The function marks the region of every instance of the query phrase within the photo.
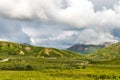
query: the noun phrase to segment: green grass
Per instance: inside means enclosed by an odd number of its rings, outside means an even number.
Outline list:
[[[15,55],[17,56],[4,56],[3,60],[4,59],[9,58],[9,61],[5,62],[0,62],[0,69],[3,70],[17,70],[15,69],[19,70],[19,69],[16,68],[20,68],[20,70],[25,70],[26,70],[27,65],[28,66],[31,66],[33,70],[49,69],[72,69],[79,68],[83,67],[79,64],[83,62],[84,61],[78,58],[43,58],[43,59],[38,57],[30,56],[21,56]]]
[[[104,68],[106,69],[102,68],[102,69],[99,67],[95,67],[96,66],[92,67],[88,67],[85,69],[73,69],[67,70],[51,69],[45,69],[38,71],[0,71],[0,80],[120,80],[120,74],[119,69],[111,69],[107,68],[109,69]]]
[[[7,67],[7,69],[5,70],[0,69],[0,80],[120,80],[120,64],[115,64],[120,61],[120,60],[106,61],[93,61],[85,60],[77,58],[62,58],[52,59],[48,58],[44,59],[28,56],[21,57],[17,56],[10,56],[11,60],[7,62],[2,62],[0,63],[0,67]],[[24,69],[26,66],[27,65],[33,66],[31,67],[33,68],[32,70],[28,70]],[[85,62],[90,62],[87,64],[83,65],[80,64]],[[16,67],[14,65],[17,65],[17,70]],[[85,68],[83,67],[84,65],[85,67]],[[12,68],[12,69],[9,68],[13,67]],[[8,56],[3,56],[6,57]],[[20,68],[21,66],[22,68]],[[7,70],[8,69],[10,70]]]

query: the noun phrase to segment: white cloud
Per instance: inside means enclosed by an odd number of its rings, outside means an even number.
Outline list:
[[[47,22],[52,23],[50,22],[64,24],[68,25],[81,28],[82,27],[87,26],[87,27],[92,25],[90,24],[96,24],[103,25],[113,23],[115,22],[115,20],[119,21],[120,14],[119,16],[120,11],[119,8],[120,4],[119,4],[112,8],[114,9],[103,9],[105,10],[95,12],[94,9],[94,5],[91,1],[87,0],[54,0],[35,0],[1,0],[0,3],[0,11],[1,15],[3,15],[10,18],[23,19],[39,19],[44,22]],[[66,8],[62,8],[61,6],[63,6],[66,5]],[[61,3],[63,2],[67,4],[65,4]],[[103,3],[103,1],[100,2]],[[98,2],[100,1],[95,1]],[[113,1],[108,1],[111,2]]]
[[[79,43],[84,44],[82,43],[87,44],[101,44],[105,42],[118,42],[116,38],[115,40],[115,38],[111,33],[107,32],[99,32],[95,31],[92,29],[88,29],[81,31],[78,35],[76,40],[78,40],[75,42]]]

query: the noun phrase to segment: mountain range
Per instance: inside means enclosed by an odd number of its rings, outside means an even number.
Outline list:
[[[110,46],[110,45],[114,43],[108,42],[104,42],[106,43],[96,45],[92,44],[76,44],[67,49],[68,50],[73,51],[79,53],[85,54],[92,53],[106,47]]]

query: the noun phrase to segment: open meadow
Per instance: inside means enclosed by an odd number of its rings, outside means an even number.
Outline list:
[[[5,71],[0,71],[0,80],[120,80],[120,74],[119,69],[103,69],[96,67],[89,67],[85,69],[75,69],[65,70],[53,69],[49,69],[37,71],[7,71],[9,70]]]
[[[30,58],[26,57],[28,58],[23,57],[20,59],[16,59],[14,58],[9,61],[5,63],[0,63],[0,70],[1,68],[0,75],[0,80],[120,80],[120,67],[117,63],[120,61],[118,60],[116,60],[112,62],[114,64],[109,64],[109,61],[105,62],[90,62],[89,60],[89,64],[85,64],[85,62],[88,62],[88,60],[74,59],[46,59]],[[31,61],[32,59],[32,63]]]

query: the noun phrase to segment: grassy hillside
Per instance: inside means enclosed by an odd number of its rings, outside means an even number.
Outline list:
[[[87,57],[92,59],[99,60],[107,60],[120,59],[120,42],[115,44],[114,44],[110,46],[100,50],[94,53],[88,55]]]
[[[31,55],[37,57],[43,58],[46,57],[59,57],[63,58],[68,57],[78,57],[81,56],[77,54],[70,51],[65,50],[61,50],[53,48],[38,47],[33,46],[25,44],[19,44],[10,42],[0,41],[0,55],[15,55],[26,56]]]

